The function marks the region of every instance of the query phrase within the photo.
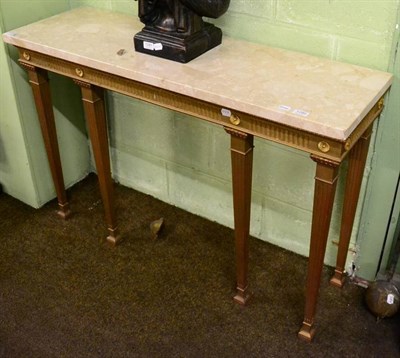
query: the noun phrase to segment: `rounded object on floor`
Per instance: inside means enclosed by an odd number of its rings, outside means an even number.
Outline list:
[[[366,291],[365,298],[367,305],[370,310],[376,317],[381,318],[390,317],[394,315],[398,311],[400,304],[400,296],[399,291],[396,286],[392,283],[387,281],[382,280],[378,280],[370,284]]]

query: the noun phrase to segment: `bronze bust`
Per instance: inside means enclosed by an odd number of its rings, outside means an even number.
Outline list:
[[[202,17],[217,18],[226,12],[229,6],[230,0],[139,0],[139,19],[146,25],[134,38],[135,50],[139,52],[148,54],[184,63],[188,62],[214,47],[218,46],[222,40],[222,31],[218,28],[211,24],[203,21]]]

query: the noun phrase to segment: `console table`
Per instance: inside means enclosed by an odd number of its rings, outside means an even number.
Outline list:
[[[342,222],[336,269],[331,284],[341,287],[344,281],[344,267],[360,189],[373,123],[382,111],[384,95],[391,85],[392,74],[280,49],[224,38],[223,44],[187,64],[182,64],[134,52],[132,37],[142,26],[136,17],[90,8],[79,8],[3,34],[4,41],[18,47],[21,65],[27,70],[35,101],[58,199],[59,213],[65,219],[70,212],[64,185],[47,72],[51,71],[68,77],[81,87],[82,97],[95,159],[108,230],[108,241],[115,245],[119,237],[113,203],[113,191],[110,167],[106,115],[103,98],[104,89],[114,91],[221,125],[231,137],[231,148],[237,279],[236,303],[245,304],[249,297],[248,282],[248,250],[252,173],[253,137],[256,136],[310,153],[312,159],[316,164],[315,186],[304,318],[298,337],[311,341],[315,331],[314,324],[319,287],[339,168],[345,157],[349,158]]]

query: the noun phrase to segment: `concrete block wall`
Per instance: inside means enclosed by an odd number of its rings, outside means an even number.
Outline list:
[[[227,226],[233,227],[229,141],[229,137],[221,127],[210,124],[113,93],[108,93],[107,98],[113,178],[122,184],[154,196],[171,204]],[[228,12],[220,19],[210,20],[222,28],[225,35],[271,46],[284,48],[383,70],[387,69],[399,1],[332,1],[315,0],[311,1],[287,0],[232,0]],[[308,255],[313,190],[314,164],[305,153],[256,139],[254,159],[251,234],[261,239],[304,255]],[[325,262],[334,265],[337,246],[333,243],[338,237],[343,187],[342,181],[339,186]],[[84,5],[95,6],[136,15],[137,7],[135,2],[106,0],[102,1],[70,0],[71,7]],[[352,247],[356,245],[356,229],[352,238]],[[356,228],[360,218],[358,213],[355,224]]]
[[[255,0],[231,0],[228,12],[222,17],[216,20],[208,19],[223,28],[225,35],[273,46],[302,52],[384,70],[387,69],[399,5],[398,0]],[[130,0],[69,0],[71,8],[82,6],[92,6],[137,15],[137,2]]]
[[[387,69],[398,8],[398,1],[372,0],[368,1],[324,0],[256,0],[252,1],[242,0],[232,0],[229,15],[217,20],[228,35],[264,44],[312,54],[379,69]]]

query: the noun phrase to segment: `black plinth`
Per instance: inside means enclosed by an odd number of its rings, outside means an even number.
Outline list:
[[[211,24],[205,22],[203,29],[189,36],[180,36],[175,32],[171,34],[166,32],[155,31],[150,27],[146,27],[140,32],[134,36],[135,51],[179,62],[186,63],[215,47],[222,43],[222,31],[218,28]]]

